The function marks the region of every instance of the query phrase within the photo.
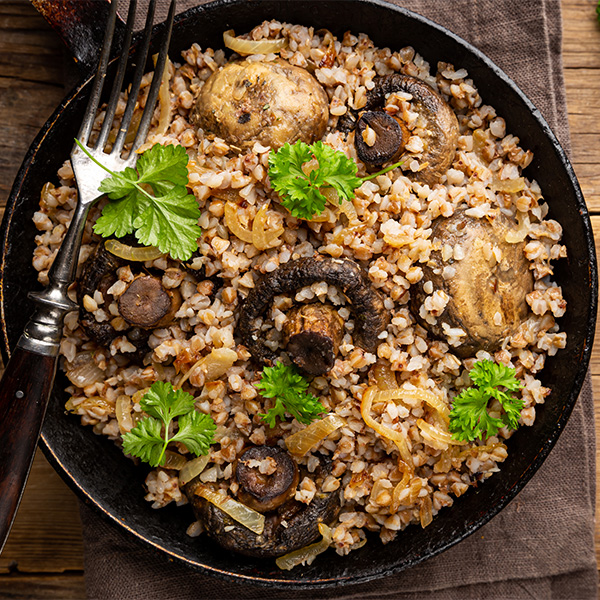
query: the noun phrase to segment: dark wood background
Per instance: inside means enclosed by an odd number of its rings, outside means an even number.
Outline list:
[[[38,452],[16,522],[0,559],[0,599],[59,599],[84,598],[82,530],[75,496]],[[0,212],[4,208],[14,177],[30,143],[64,95],[63,50],[61,42],[27,0],[0,0]],[[571,129],[574,165],[590,210],[597,241],[600,241],[600,30],[595,13],[596,0],[561,0],[564,24],[563,47],[569,118]],[[600,431],[600,345],[597,340],[591,366],[596,402],[596,432]],[[600,556],[600,525],[596,526],[596,548]]]

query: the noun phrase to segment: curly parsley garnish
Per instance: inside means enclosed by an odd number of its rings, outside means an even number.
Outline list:
[[[495,435],[499,429],[506,426],[516,430],[524,401],[508,392],[518,391],[522,386],[515,376],[515,369],[489,360],[483,360],[475,363],[469,374],[471,379],[475,385],[464,390],[453,399],[453,407],[450,413],[450,430],[454,438],[461,441],[472,441],[478,438]],[[488,411],[488,402],[493,399],[498,400],[504,410],[500,418],[492,417]]]
[[[167,382],[155,382],[140,401],[140,408],[150,416],[145,417],[133,428],[123,435],[123,449],[126,453],[137,457],[155,467],[162,465],[168,443],[177,441],[181,443],[191,452],[197,456],[208,453],[217,426],[211,417],[194,409],[194,396],[179,389],[174,391],[172,384]],[[174,419],[178,419],[178,431],[169,439],[169,425]]]
[[[273,367],[265,367],[261,376],[261,380],[256,386],[263,397],[276,399],[275,406],[268,410],[266,414],[259,415],[270,427],[274,427],[276,418],[279,417],[283,419],[285,414],[289,413],[299,422],[306,425],[319,418],[319,414],[325,412],[325,408],[314,395],[307,392],[309,384],[293,365],[287,366],[279,362]]]
[[[353,200],[355,189],[361,186],[363,182],[385,173],[399,166],[401,162],[396,163],[374,174],[361,178],[357,177],[357,164],[343,153],[319,141],[311,145],[299,141],[292,145],[286,143],[276,152],[271,152],[269,156],[269,178],[272,186],[280,195],[282,204],[296,218],[308,220],[323,212],[328,198],[319,189],[325,187],[334,188],[338,195],[340,203]],[[306,174],[302,166],[316,159],[318,167],[311,170]]]
[[[99,191],[108,195],[110,201],[104,208],[94,227],[95,232],[104,237],[122,237],[133,232],[141,245],[154,246],[176,259],[188,260],[197,249],[197,239],[202,234],[197,222],[201,214],[195,197],[187,192],[188,176],[187,168],[188,156],[184,147],[175,145],[155,145],[140,155],[135,169],[129,167],[120,172],[110,170],[93,157],[79,141],[75,140],[78,145],[90,158],[111,175],[101,182]]]

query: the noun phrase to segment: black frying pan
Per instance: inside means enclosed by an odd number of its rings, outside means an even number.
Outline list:
[[[367,32],[378,46],[412,45],[433,65],[440,59],[468,69],[484,100],[491,103],[506,120],[508,131],[518,134],[524,147],[531,149],[536,157],[525,173],[539,182],[550,207],[550,216],[562,224],[569,257],[557,263],[556,276],[569,305],[560,327],[569,334],[567,348],[548,360],[541,381],[553,391],[543,406],[538,407],[535,427],[518,430],[509,442],[509,455],[500,472],[438,514],[427,529],[411,526],[385,547],[375,538],[362,548],[343,558],[330,551],[310,566],[282,573],[271,561],[259,561],[230,554],[206,538],[191,539],[184,533],[193,516],[187,508],[168,507],[156,512],[143,500],[145,471],[136,467],[109,441],[80,426],[78,417],[65,415],[64,377],[58,376],[43,430],[41,447],[52,464],[82,498],[120,526],[172,558],[221,577],[267,585],[284,585],[309,588],[363,581],[398,572],[440,552],[468,536],[506,506],[542,464],[565,425],[583,383],[591,351],[597,304],[597,272],[592,230],[584,201],[570,163],[543,118],[512,81],[481,53],[445,29],[417,15],[378,0],[305,0],[297,3],[272,0],[221,0],[185,12],[176,19],[172,47],[172,58],[200,37],[203,46],[221,47],[223,30],[246,31],[267,18],[328,28],[338,36],[347,30]],[[31,146],[11,192],[1,232],[0,280],[1,348],[5,361],[31,312],[26,292],[39,287],[31,262],[36,231],[31,220],[43,182],[56,178],[56,170],[70,151],[84,109],[89,83],[85,83],[65,99]],[[70,43],[84,71],[93,61],[105,6],[101,3],[81,0],[70,7],[89,7],[74,16],[48,15],[66,41]]]

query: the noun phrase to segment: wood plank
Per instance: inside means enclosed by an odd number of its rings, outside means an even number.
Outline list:
[[[78,501],[75,495],[66,485],[38,450],[16,519],[4,549],[0,557],[0,573],[18,572],[23,573],[31,572],[35,573],[48,572],[83,571],[83,550],[82,533]]]
[[[5,600],[47,600],[81,600],[86,597],[83,573],[73,573],[61,575],[45,575],[25,576],[17,574],[0,577],[0,599]]]
[[[562,0],[563,20],[563,61],[565,68],[600,68],[600,38],[595,10],[597,2],[593,0]]]
[[[29,146],[46,120],[52,113],[61,100],[64,94],[62,87],[41,83],[20,81],[18,86],[14,86],[14,80],[8,77],[4,77],[0,63],[0,122],[2,126],[0,138],[0,205],[4,206],[21,162],[26,153]]]

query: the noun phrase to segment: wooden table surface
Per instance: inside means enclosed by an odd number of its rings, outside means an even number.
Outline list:
[[[0,599],[46,598],[51,599],[84,598],[82,533],[76,497],[47,463],[42,454],[38,452],[17,518],[0,560]],[[28,147],[39,129],[63,97],[63,49],[60,41],[26,0],[0,0],[0,211],[4,206],[17,170]],[[563,48],[569,119],[571,130],[574,166],[590,210],[598,248],[600,244],[600,30],[595,13],[596,0],[562,0],[564,26]],[[597,331],[597,341],[591,365],[596,403],[596,432],[600,431],[600,345]],[[596,529],[596,549],[600,559],[600,523]]]

